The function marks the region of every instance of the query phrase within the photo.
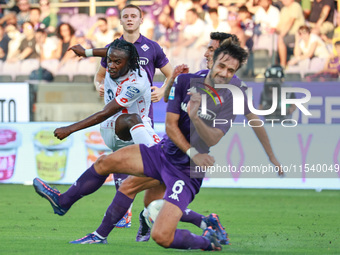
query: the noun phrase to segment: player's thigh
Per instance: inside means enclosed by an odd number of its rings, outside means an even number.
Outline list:
[[[170,245],[173,241],[175,232],[179,221],[183,214],[180,208],[177,206],[167,201],[165,201],[157,217],[152,229],[151,235],[154,240],[160,245],[164,247],[169,247]]]
[[[123,181],[118,190],[130,198],[134,198],[138,193],[142,191],[156,186],[160,186],[160,181],[157,180],[150,177],[138,177],[129,175],[124,181]]]
[[[145,177],[143,169],[143,164],[142,157],[140,151],[139,145],[131,145],[120,149],[108,155],[103,155],[98,158],[94,166],[96,170],[99,174],[106,175],[112,173],[123,173],[138,176]]]
[[[146,190],[144,196],[144,206],[146,207],[153,201],[158,199],[162,199],[164,195],[165,190],[165,186],[164,184],[160,184],[155,186],[154,186]]]

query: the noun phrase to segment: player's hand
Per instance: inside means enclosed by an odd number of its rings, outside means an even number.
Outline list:
[[[192,159],[197,166],[205,167],[212,166],[214,165],[215,161],[214,157],[210,156],[210,155],[205,153],[203,154],[198,153],[198,154],[194,155]]]
[[[79,44],[72,46],[69,48],[68,47],[68,51],[72,50],[78,57],[86,57],[85,52],[85,48],[84,48]]]
[[[188,73],[189,71],[189,67],[185,64],[181,64],[183,65],[179,65],[175,67],[173,71],[172,78],[175,79],[179,74]]]
[[[192,96],[190,98],[189,104],[188,102],[187,107],[187,112],[189,116],[190,119],[193,119],[198,117],[197,113],[199,108],[201,104],[201,94],[196,92],[188,92],[188,95]]]
[[[284,173],[282,169],[282,166],[276,158],[275,156],[271,156],[270,158],[269,156],[269,159],[271,162],[276,168],[277,169],[279,169],[277,173],[279,177],[284,177]]]
[[[72,133],[69,129],[68,127],[60,127],[62,128],[57,128],[54,132],[54,136],[60,140],[62,140],[67,137]]]
[[[100,97],[104,97],[104,84],[96,81],[95,84],[96,91],[98,92]]]
[[[158,102],[163,98],[164,94],[164,88],[158,88],[157,86],[153,86],[152,85],[151,90],[154,90],[151,93],[151,101],[155,103],[156,102]]]

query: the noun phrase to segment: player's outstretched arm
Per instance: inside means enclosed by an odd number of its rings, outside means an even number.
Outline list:
[[[184,64],[176,66],[171,75],[170,78],[167,78],[162,87],[165,87],[164,92],[164,101],[167,102],[168,102],[169,95],[174,82],[174,81],[178,75],[183,73],[187,73],[189,72],[189,68],[187,65]]]
[[[275,155],[272,149],[269,138],[265,129],[262,125],[261,127],[252,127],[257,137],[261,143],[271,163],[280,169],[280,170],[278,173],[279,176],[283,176],[283,172],[281,168],[281,165],[275,156]],[[253,113],[250,113],[246,115],[246,119],[247,117],[248,121],[253,120],[259,120],[260,122],[260,118],[257,115]]]
[[[92,115],[85,119],[68,126],[64,127],[58,128],[54,131],[54,136],[61,140],[65,138],[71,134],[77,131],[96,125],[102,122],[123,109],[124,107],[120,106],[116,101],[117,100],[113,100],[105,106],[102,110]]]
[[[79,44],[75,45],[74,45],[69,48],[68,51],[72,50],[77,56],[82,57],[93,57],[91,56],[100,57],[106,57],[107,48],[100,48],[86,49]]]

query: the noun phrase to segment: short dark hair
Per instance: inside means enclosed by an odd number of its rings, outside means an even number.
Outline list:
[[[335,46],[339,46],[340,45],[340,41],[336,41],[334,44]]]
[[[121,15],[122,11],[128,8],[134,8],[138,10],[140,14],[140,17],[142,17],[142,11],[140,7],[132,4],[129,4],[125,6],[120,12],[120,17],[121,19]]]
[[[192,12],[197,16],[198,16],[198,13],[196,9],[194,8],[192,8],[186,11],[189,12],[189,11]]]
[[[107,25],[107,19],[103,17],[99,17],[98,20],[98,21],[101,20],[105,22]]]
[[[233,38],[227,38],[229,39],[225,39],[215,51],[214,53],[213,60],[215,64],[215,62],[217,58],[220,54],[227,55],[228,55],[235,59],[239,61],[239,65],[238,69],[245,63],[248,57],[248,52],[244,49],[238,44],[235,44],[232,39]]]
[[[137,51],[134,45],[131,43],[124,40],[116,39],[110,44],[108,48],[107,53],[108,55],[109,49],[115,49],[125,51],[128,55],[129,59],[128,60],[128,69],[133,71],[138,70],[138,73],[141,78],[141,76],[139,62],[139,56]]]
[[[31,6],[30,11],[35,10],[37,10],[40,14],[41,12],[40,8],[32,7]]]
[[[221,45],[223,41],[229,38],[232,38],[233,43],[240,45],[240,42],[238,38],[235,34],[226,33],[222,32],[213,32],[211,33],[210,34],[210,39],[213,40],[218,40],[220,45]]]
[[[208,8],[208,12],[209,14],[212,13],[217,13],[218,15],[218,9],[214,8]]]

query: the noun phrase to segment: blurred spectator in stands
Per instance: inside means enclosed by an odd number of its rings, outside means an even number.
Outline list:
[[[14,13],[9,13],[4,16],[4,17],[0,19],[0,25],[6,26],[8,25],[12,25],[16,27],[18,27],[17,25],[17,21],[16,14]]]
[[[289,66],[295,65],[306,59],[312,59],[314,56],[323,60],[322,67],[330,55],[326,46],[322,39],[318,35],[311,33],[311,29],[305,25],[301,26],[296,34],[294,52],[294,56],[288,63]]]
[[[15,62],[20,61],[25,59],[29,59],[38,58],[39,56],[36,51],[35,48],[36,43],[35,38],[35,33],[34,28],[32,23],[28,21],[25,21],[23,25],[23,33],[25,36],[23,40],[22,40],[19,48],[15,54],[11,58],[7,58],[8,63],[9,62]]]
[[[123,28],[120,24],[119,15],[119,13],[117,9],[113,7],[111,7],[107,9],[105,14],[106,16],[108,27],[109,30],[115,30],[113,31],[118,32],[122,33],[123,32]]]
[[[284,6],[281,10],[279,23],[277,27],[277,31],[279,35],[278,40],[278,51],[280,60],[280,64],[284,69],[287,64],[287,47],[293,48],[295,43],[295,35],[298,30],[300,26],[304,25],[305,21],[302,9],[299,3],[298,3],[293,0],[281,0]]]
[[[39,8],[31,8],[30,11],[30,16],[29,21],[32,23],[35,30],[36,32],[38,28],[39,28],[41,23],[40,22],[40,18],[41,12]]]
[[[17,53],[24,35],[20,33],[20,32],[17,28],[16,23],[14,24],[10,24],[6,25],[5,30],[5,31],[10,39],[8,46],[8,50],[7,59],[9,59],[15,56],[16,52]],[[14,16],[15,20],[16,22],[16,16]]]
[[[203,8],[202,3],[201,5],[201,0],[191,0],[192,2],[192,8],[196,9],[197,12],[200,19],[205,20],[206,11]]]
[[[241,28],[240,23],[238,19],[238,13],[234,12],[229,12],[228,17],[228,23],[230,27],[230,33],[236,35],[240,42],[241,47],[245,48],[246,46],[246,36],[244,30]]]
[[[313,28],[312,32],[318,34],[318,35],[323,34],[327,34],[333,31],[334,29],[333,21],[335,8],[334,0],[314,0],[313,2],[311,11],[307,21],[308,21],[308,26],[312,27]]]
[[[301,0],[300,2],[304,15],[305,19],[307,19],[310,14],[311,10],[311,2],[313,1],[309,0]]]
[[[53,34],[55,34],[58,22],[58,18],[56,12],[55,12],[52,10],[51,9],[50,4],[48,0],[40,0],[39,3],[41,12],[40,19],[41,17],[42,28],[44,28],[49,36]]]
[[[75,32],[76,44],[79,44],[86,49],[90,49],[95,47],[94,46],[91,41],[87,38],[86,37],[83,31],[79,30]],[[110,39],[113,40],[111,39],[115,36],[113,35],[114,36]]]
[[[74,34],[75,34],[75,30],[74,29],[70,24],[66,23],[61,23],[57,28],[57,36],[59,39],[57,50],[56,54],[60,61],[60,63],[59,68],[63,65],[68,61],[76,58],[76,55],[72,52],[74,51],[67,51],[69,47],[76,44],[76,40]]]
[[[24,22],[29,21],[30,15],[30,5],[28,0],[19,0],[18,2],[18,6],[20,10],[20,11],[17,15],[17,23],[19,27],[19,29],[21,29]]]
[[[337,54],[334,58],[334,56],[329,57],[322,71],[319,72],[315,74],[307,76],[306,79],[308,81],[324,81],[337,79],[339,78],[340,68],[340,41],[335,42],[335,48],[337,52]]]
[[[219,16],[219,20],[222,21],[227,21],[228,15],[228,8],[220,4],[218,0],[208,0],[207,4],[207,8],[212,8],[217,9],[217,11]],[[210,23],[209,18],[210,18],[207,14],[206,16],[206,22]]]
[[[114,34],[114,31],[109,29],[108,24],[106,18],[99,17],[97,21],[88,31],[86,37],[93,42],[94,46],[98,48],[102,48],[106,46],[108,42],[111,42]]]
[[[117,8],[119,12],[120,13],[123,8],[127,5],[128,0],[115,0],[116,5],[117,3]]]
[[[255,25],[253,20],[252,18],[252,14],[250,13],[245,5],[244,5],[240,7],[238,11],[238,19],[240,23],[240,25],[243,30],[245,34],[246,40],[246,45],[248,49],[248,50],[252,50],[253,44],[254,44],[253,41],[254,29]]]
[[[159,44],[165,51],[167,55],[171,54],[168,52],[171,47],[175,46],[179,38],[180,29],[179,28],[180,24],[175,21],[171,14],[171,13],[162,12],[158,17],[158,24],[155,29],[155,39]]]
[[[189,67],[194,71],[198,71],[200,63],[201,57],[204,53],[204,49],[201,47],[201,43],[199,39],[203,38],[205,29],[205,25],[204,21],[199,18],[196,10],[192,8],[192,9],[188,10],[186,14],[186,25],[180,33],[179,39],[176,47],[173,52],[173,56],[177,57],[178,56],[186,60]]]
[[[270,34],[274,33],[279,23],[279,20],[280,12],[278,8],[272,5],[272,0],[259,0],[258,4],[259,4],[255,9],[255,14],[254,19],[256,26],[255,30],[257,35],[266,34]]]
[[[227,21],[223,21],[219,18],[219,14],[217,9],[215,8],[209,8],[208,10],[209,18],[210,22],[208,23],[207,24],[208,35],[207,37],[210,41],[209,36],[210,38],[210,32],[224,32],[229,33],[231,29]]]
[[[16,25],[18,26],[19,30],[22,30],[22,26],[25,21],[29,21],[30,10],[30,6],[28,0],[18,0],[17,4],[19,9],[19,12],[13,11],[7,12],[0,20],[0,25],[5,24],[13,24],[12,20],[14,15],[16,18]]]
[[[0,60],[5,61],[7,57],[8,51],[8,46],[10,39],[5,31],[5,28],[2,26],[0,26]]]
[[[151,14],[150,16],[145,9],[146,8],[142,8],[143,23],[141,24],[140,29],[140,33],[144,36],[151,40],[153,39],[155,26],[156,21],[152,20]]]
[[[174,11],[174,17],[175,21],[183,25],[185,24],[186,14],[187,11],[192,8],[192,1],[190,0],[169,0],[169,4],[170,6]]]
[[[53,59],[58,59],[57,54],[57,44],[56,40],[52,37],[48,37],[46,30],[42,28],[38,28],[36,32],[35,33],[36,47],[35,47],[38,54],[39,54],[40,58],[41,61]]]

